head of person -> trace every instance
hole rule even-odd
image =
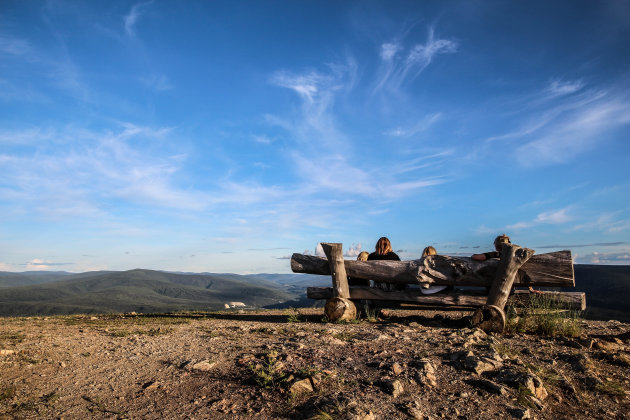
[[[494,244],[496,251],[500,252],[502,248],[502,245],[505,243],[509,244],[510,242],[511,244],[510,239],[507,235],[503,234],[501,235],[496,237],[494,241]]]
[[[431,255],[437,255],[437,253],[436,249],[432,246],[428,246],[423,250],[422,255],[423,258],[428,256]]]
[[[392,250],[392,249],[390,241],[387,237],[381,237],[377,242],[375,247],[375,251],[377,255],[385,255],[393,251]]]
[[[362,251],[357,257],[357,261],[367,261],[369,253],[366,251]]]

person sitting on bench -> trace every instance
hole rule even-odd
[[[494,241],[495,251],[478,254],[473,254],[470,258],[476,261],[484,261],[490,258],[500,258],[501,256],[502,245],[505,243],[509,244],[511,243],[510,239],[507,235],[503,234],[496,237]],[[534,289],[530,285],[528,288],[531,293],[543,293]]]
[[[445,285],[428,286],[430,285],[424,283],[421,289],[420,289],[422,294],[432,294],[437,293],[449,287]],[[432,255],[437,255],[436,249],[432,246],[428,246],[423,249],[422,258]]]
[[[511,244],[510,239],[507,235],[503,234],[495,237],[494,243],[495,251],[488,252],[480,254],[474,254],[470,257],[476,261],[484,261],[490,258],[500,258],[501,254],[502,244],[505,243]]]
[[[400,261],[400,257],[393,251],[390,240],[386,237],[380,237],[375,246],[375,252],[370,253],[367,259],[368,261],[381,260],[387,260]],[[377,283],[379,287],[386,291],[403,290],[407,285],[396,285],[385,283]]]
[[[348,277],[348,282],[349,286],[370,286],[370,280],[356,278]],[[368,252],[366,251],[361,251],[357,257],[357,261],[367,261],[368,259]]]

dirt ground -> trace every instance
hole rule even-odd
[[[582,333],[578,338],[546,337],[531,335],[491,335],[469,328],[468,314],[409,311],[386,311],[382,319],[343,324],[325,323],[321,309],[250,311],[165,316],[130,315],[0,318],[0,418],[82,419],[86,418],[149,419],[318,418],[381,419],[404,418],[437,419],[481,419],[526,418],[549,419],[625,419],[630,411],[630,325],[614,321],[581,321]]]

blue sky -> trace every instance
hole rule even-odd
[[[438,1],[434,2],[356,1],[163,1],[129,2],[5,1],[0,2],[0,271],[124,269],[141,268],[199,272],[290,273],[288,257],[294,252],[316,253],[319,241],[342,242],[348,258],[373,247],[379,236],[388,236],[403,259],[415,259],[429,243],[445,254],[466,255],[490,248],[495,235],[507,232],[515,242],[541,253],[570,248],[578,263],[630,264],[630,1]]]

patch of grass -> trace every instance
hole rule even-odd
[[[54,391],[50,393],[43,396],[42,397],[42,402],[48,405],[52,405],[59,399],[59,395]]]
[[[253,376],[253,378],[257,385],[263,388],[270,388],[275,389],[282,383],[286,382],[287,378],[286,374],[282,370],[283,365],[277,359],[278,355],[276,351],[271,351],[263,355],[262,359],[256,363],[251,363],[248,367]]]
[[[143,335],[156,336],[170,334],[171,330],[167,328],[158,327],[156,328],[151,328],[147,330],[136,330],[134,333],[138,335]]]
[[[347,342],[351,341],[355,336],[355,333],[351,332],[340,332],[332,335],[333,338],[343,341]]]
[[[289,308],[284,312],[287,313],[287,322],[290,323],[299,323],[304,321],[301,317],[301,313],[297,309],[293,308]]]
[[[535,396],[530,389],[523,385],[519,385],[517,392],[517,402],[523,407],[535,409],[536,405],[532,402],[530,398]]]
[[[516,349],[509,345],[504,343],[499,342],[491,345],[492,347],[500,356],[505,357],[513,358],[517,356],[518,356],[519,352]]]
[[[319,368],[312,365],[310,365],[299,369],[294,372],[294,375],[302,379],[311,377],[322,372],[323,371]]]
[[[601,393],[603,393],[611,396],[622,397],[626,396],[624,386],[617,382],[605,380],[602,383],[595,386],[595,390]]]
[[[115,330],[109,331],[109,335],[113,337],[126,337],[132,334],[131,333],[131,332],[127,330],[123,330],[117,329],[119,330]]]
[[[506,323],[505,332],[515,334],[533,334],[547,336],[554,336],[577,337],[582,333],[581,319],[578,311],[567,309],[562,303],[558,302],[548,295],[540,295],[534,294],[530,296],[529,303],[521,307],[508,307],[506,311]]]

